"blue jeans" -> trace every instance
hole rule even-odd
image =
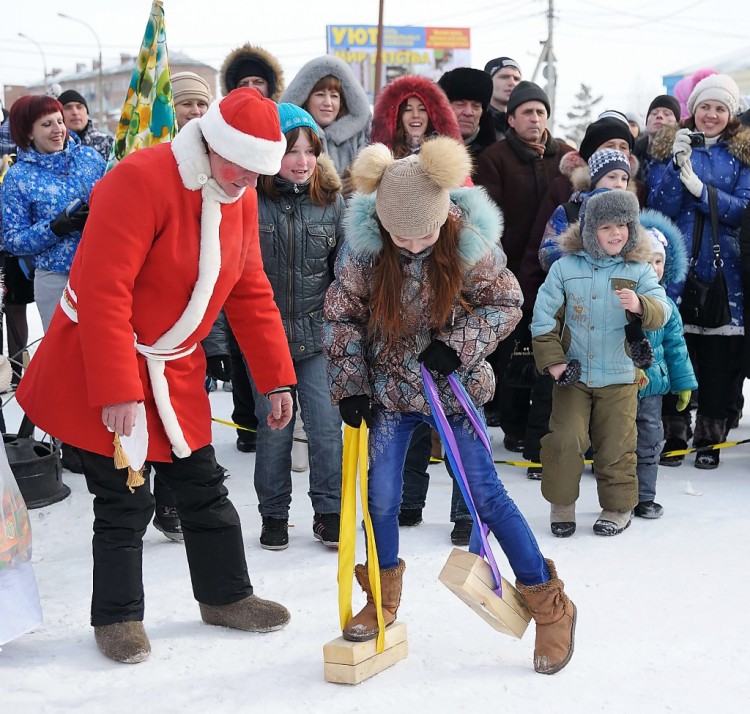
[[[340,513],[342,454],[342,424],[338,409],[332,405],[326,370],[326,360],[322,353],[294,363],[297,379],[297,396],[308,439],[310,471],[308,492],[315,513]],[[255,403],[255,413],[258,419],[254,483],[259,502],[259,511],[262,517],[287,518],[292,495],[291,454],[295,418],[282,430],[271,430],[266,422],[270,410],[270,401],[259,393],[251,379]]]
[[[664,445],[664,430],[662,420],[662,395],[653,395],[639,399],[636,418],[637,434],[637,445],[636,450],[637,460],[638,494],[639,502],[654,500],[656,493],[656,484],[658,472],[658,461]]]
[[[536,585],[550,580],[549,573],[538,545],[525,519],[507,493],[497,474],[491,455],[487,452],[467,418],[463,416],[452,416],[448,419],[455,434],[471,493],[479,516],[498,540],[518,580],[524,585]],[[388,412],[377,408],[369,442],[369,508],[374,530],[380,569],[394,568],[398,563],[399,539],[398,517],[403,489],[403,469],[412,434],[420,423],[425,422],[434,427],[433,417],[417,413]]]

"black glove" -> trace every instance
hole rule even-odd
[[[61,237],[75,231],[81,231],[85,224],[89,214],[89,205],[77,199],[71,203],[51,221],[50,226],[51,231],[59,237]]]
[[[567,365],[566,369],[556,382],[557,386],[565,387],[577,383],[580,379],[582,372],[580,362],[576,359],[572,359]]]
[[[418,355],[418,361],[424,363],[425,367],[442,375],[447,376],[461,366],[461,361],[456,351],[440,340],[433,339],[429,345]]]
[[[232,373],[231,370],[231,359],[229,355],[214,355],[206,358],[207,367],[206,370],[208,375],[217,381],[227,382],[231,380]]]
[[[343,398],[339,404],[339,410],[343,421],[348,425],[354,428],[359,428],[363,419],[368,428],[372,427],[374,419],[370,404],[370,398],[364,395],[358,395]]]
[[[654,359],[654,355],[652,347],[642,328],[642,321],[639,319],[634,319],[625,326],[625,334],[630,350],[633,363],[636,368],[645,370],[652,366]]]

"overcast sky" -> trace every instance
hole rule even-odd
[[[594,93],[605,95],[599,107],[644,112],[653,96],[662,92],[661,76],[692,65],[710,66],[712,61],[732,53],[750,55],[750,11],[746,0],[555,0],[554,48],[558,63],[558,123],[563,122],[581,82],[590,84]],[[285,0],[281,2],[249,0],[164,0],[168,49],[182,52],[218,68],[229,49],[249,41],[264,47],[279,57],[289,81],[306,60],[326,52],[325,29],[326,24],[377,24],[378,4],[377,0]],[[87,22],[100,37],[105,67],[118,62],[120,52],[135,53],[139,48],[152,0],[26,0],[4,0],[0,17],[0,84],[22,84],[40,81],[43,72],[41,51],[31,42],[17,35],[23,32],[42,46],[49,72],[55,66],[71,72],[77,62],[91,62],[98,52],[93,33],[83,25],[56,16],[59,11]],[[547,32],[547,0],[459,0],[451,3],[434,0],[385,0],[384,23],[390,25],[470,27],[473,67],[482,68],[487,60],[500,55],[511,56],[521,64],[525,78],[530,79]],[[543,76],[536,80],[544,86]]]

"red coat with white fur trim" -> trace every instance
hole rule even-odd
[[[133,401],[145,401],[149,435],[149,461],[171,461],[171,447],[156,409],[144,358],[134,350],[134,332],[142,344],[151,345],[183,316],[199,274],[201,191],[185,188],[170,144],[141,150],[127,157],[95,186],[91,199],[91,214],[71,269],[70,284],[78,299],[78,324],[58,309],[17,391],[18,401],[35,425],[67,443],[104,455],[113,455],[112,436],[101,421],[101,406]],[[237,202],[222,204],[219,237],[222,264],[204,315],[184,345],[196,343],[206,337],[222,305],[261,392],[297,382],[282,324],[262,264],[258,234],[257,196],[251,188]],[[188,445],[193,450],[211,443],[210,405],[204,388],[205,358],[200,346],[188,356],[166,363],[166,376],[172,404]]]

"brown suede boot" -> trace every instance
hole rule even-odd
[[[227,627],[252,632],[269,632],[282,629],[292,619],[289,611],[283,606],[273,601],[261,599],[254,595],[251,595],[234,603],[218,606],[207,605],[199,603],[201,616],[204,622],[208,624]]]
[[[516,581],[516,587],[523,597],[536,623],[536,638],[534,656],[534,667],[537,672],[547,674],[554,674],[566,666],[572,656],[574,648],[574,635],[577,611],[575,606],[564,592],[564,583],[558,578],[554,564],[551,560],[545,559],[550,575],[550,581],[534,586],[526,586]]]
[[[367,596],[367,603],[364,608],[347,623],[343,630],[344,639],[352,641],[365,641],[375,638],[378,634],[377,611],[371,591],[368,577],[367,566],[359,564],[355,566],[355,575],[358,582]],[[395,621],[401,597],[403,574],[406,566],[403,560],[399,559],[397,567],[385,570],[380,570],[382,607],[384,623],[386,627],[390,625]]]
[[[141,621],[128,621],[107,625],[95,626],[94,631],[96,643],[103,654],[116,662],[131,664],[141,662],[148,658],[151,651],[150,643]]]

